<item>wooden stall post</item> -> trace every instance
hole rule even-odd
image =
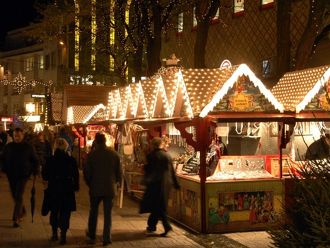
[[[197,124],[196,134],[197,138],[197,148],[200,152],[200,166],[199,173],[200,179],[201,201],[201,232],[206,234],[206,184],[205,186],[206,178],[206,151],[210,143],[209,136],[209,122],[207,118],[199,118]]]

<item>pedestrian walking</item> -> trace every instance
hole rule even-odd
[[[157,137],[151,141],[151,152],[147,156],[147,163],[144,168],[144,178],[143,180],[146,187],[141,203],[140,209],[140,213],[150,213],[147,223],[146,231],[149,233],[156,231],[158,220],[161,220],[165,231],[160,235],[165,237],[172,228],[167,217],[167,207],[170,190],[173,186],[177,189],[179,189],[179,185],[175,174],[171,158],[164,149],[165,143],[161,138]]]
[[[59,137],[65,139],[67,141],[68,145],[67,152],[71,155],[73,148],[73,144],[74,146],[72,139],[69,135],[67,131],[67,128],[65,127],[61,127],[58,134]]]
[[[0,152],[1,154],[3,150],[5,145],[7,144],[7,134],[2,125],[0,125]]]
[[[95,136],[95,148],[88,154],[86,164],[84,168],[84,177],[86,182],[89,187],[90,201],[90,210],[89,215],[87,237],[89,238],[88,243],[93,245],[96,241],[96,230],[98,214],[98,208],[101,201],[103,201],[104,215],[103,240],[103,245],[105,246],[112,243],[111,238],[111,228],[112,218],[111,213],[113,204],[113,200],[116,193],[116,187],[121,178],[120,156],[112,149],[106,147],[106,139],[104,134],[98,133]]]
[[[48,185],[47,190],[47,194],[50,213],[50,224],[52,228],[52,232],[51,241],[58,241],[58,229],[60,229],[60,244],[63,245],[66,243],[66,234],[68,229],[69,229],[71,212],[76,210],[75,192],[79,190],[79,173],[76,160],[67,153],[68,144],[64,138],[56,138],[54,146],[54,155],[47,160],[42,172],[42,178]]]
[[[36,176],[38,172],[38,162],[36,154],[33,147],[29,144],[24,141],[24,134],[22,128],[16,128],[13,133],[13,142],[7,144],[4,148],[2,156],[3,166],[3,170],[7,175],[10,187],[11,193],[15,203],[12,219],[13,221],[13,227],[19,227],[19,223],[22,218],[26,212],[23,202],[23,196],[26,184],[30,176],[32,175]]]
[[[45,139],[45,136],[43,132],[39,132],[37,135],[37,138],[34,144],[35,150],[38,158],[39,164],[41,168],[41,172],[48,158],[52,155],[52,151],[50,143]]]

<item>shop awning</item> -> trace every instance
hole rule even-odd
[[[320,98],[316,99],[317,97],[322,95],[322,91],[327,92],[329,91],[324,87],[326,87],[330,77],[330,65],[323,66],[296,71],[286,73],[273,88],[271,91],[276,98],[283,104],[285,111],[289,111],[298,113],[305,109],[315,99],[315,105],[325,105],[329,105],[326,100],[322,102]],[[327,106],[324,106],[323,110],[327,110]],[[315,106],[315,110],[318,108]]]

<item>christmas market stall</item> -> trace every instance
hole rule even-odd
[[[313,166],[314,162],[308,162],[306,165],[306,159],[313,160],[329,159],[328,154],[325,136],[330,134],[330,117],[329,112],[330,108],[329,93],[330,65],[296,71],[286,73],[273,88],[272,92],[283,105],[286,112],[295,114],[294,121],[284,122],[286,132],[285,137],[288,149],[283,153],[283,157],[290,157],[292,161],[300,166]],[[295,207],[291,205],[291,196],[293,192],[293,180],[289,177],[284,177],[285,185],[285,204],[287,209]],[[307,148],[311,145],[322,144],[314,151],[307,154]],[[283,163],[283,176],[293,164]],[[292,171],[299,174],[299,171]],[[315,163],[323,163],[322,161]]]
[[[101,125],[90,125],[89,123],[104,121],[107,117],[108,92],[112,89],[111,87],[91,85],[67,85],[64,89],[63,93],[52,94],[51,104],[52,114],[51,120],[55,124],[63,126],[64,124],[68,126],[67,131],[73,142],[72,152],[81,166],[82,166],[84,157],[91,148],[94,138],[96,132],[101,131],[106,134],[108,144],[114,145],[113,139],[110,134],[110,127]]]
[[[133,120],[132,125],[137,125],[147,132],[146,140],[156,136],[163,137],[168,143],[168,151],[173,158],[175,167],[181,186],[180,191],[173,191],[169,204],[169,213],[172,218],[194,230],[201,232],[226,232],[265,229],[267,225],[275,222],[283,201],[284,191],[282,180],[280,149],[283,119],[292,119],[291,115],[285,115],[283,106],[245,64],[214,69],[182,69],[175,67],[160,70],[158,74],[149,79],[130,85],[124,90],[111,91],[111,118],[116,119],[125,119],[129,115]],[[120,101],[122,92],[128,96],[129,101]],[[134,151],[135,159],[140,159],[138,155]],[[133,97],[132,86],[136,89]]]
[[[287,123],[286,131],[290,131],[291,138],[288,145],[291,147],[290,154],[293,160],[304,161],[307,148],[312,142],[319,139],[322,134],[329,133],[330,127],[330,120],[329,109],[330,111],[329,97],[330,83],[329,85],[330,71],[330,65],[290,72],[286,73],[273,88],[272,92],[277,99],[283,104],[286,112],[294,113],[295,118],[293,123]]]

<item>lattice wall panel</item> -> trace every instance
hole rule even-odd
[[[305,1],[295,1],[292,5],[291,26],[290,25],[291,34],[290,32],[291,48],[291,58],[295,58],[296,52],[299,45],[300,40],[303,34],[308,21],[309,9],[309,1],[303,0]],[[291,63],[294,63],[294,59],[292,59]]]

